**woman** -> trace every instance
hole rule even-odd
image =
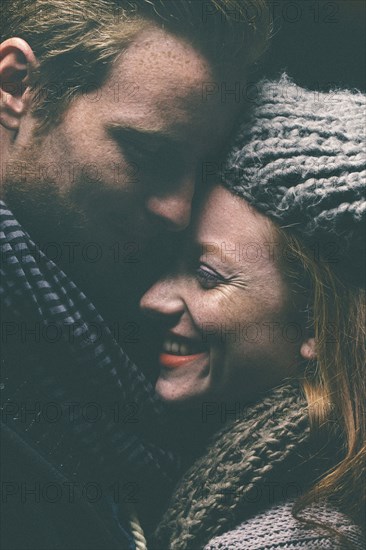
[[[344,91],[318,94],[297,87],[284,75],[279,82],[262,82],[247,118],[240,130],[223,171],[221,185],[211,186],[198,210],[191,237],[174,270],[159,281],[142,297],[142,307],[166,327],[160,357],[160,371],[155,390],[173,408],[200,411],[201,426],[212,432],[202,452],[180,480],[156,533],[154,548],[187,549],[364,548],[363,523],[365,516],[365,435],[366,411],[364,327],[364,294],[365,276],[364,249],[366,164],[364,146],[365,96]]]

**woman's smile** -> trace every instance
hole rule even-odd
[[[184,366],[197,366],[197,363],[202,363],[202,361],[208,362],[209,354],[205,352],[196,354],[185,354],[185,355],[162,352],[159,357],[159,362],[162,367],[173,368]]]
[[[180,335],[176,335],[169,332],[163,341],[159,358],[160,367],[170,368],[174,368],[186,366],[193,367],[201,367],[209,363],[209,353],[208,346],[203,343],[202,340],[189,338]]]
[[[154,316],[156,321],[166,327],[159,355],[160,371],[155,390],[164,401],[194,406],[209,398],[234,399],[245,402],[258,392],[279,383],[283,377],[291,375],[300,355],[300,338],[296,342],[287,340],[285,327],[297,324],[298,306],[294,307],[289,290],[276,262],[266,253],[266,243],[275,240],[269,221],[221,186],[208,191],[186,245],[174,269],[148,290],[141,300],[141,307]],[[263,252],[255,261],[238,253],[253,243]],[[274,327],[269,335],[268,326]],[[257,329],[252,332],[248,327]]]

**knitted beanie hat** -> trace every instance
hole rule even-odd
[[[366,162],[365,139],[366,111],[366,97],[363,93],[341,90],[325,93],[306,90],[294,84],[284,73],[278,81],[263,80],[256,87],[257,92],[236,137],[224,167],[222,178],[223,184],[234,193],[243,198],[264,214],[301,237],[325,261],[329,261],[344,279],[359,286],[365,285]]]

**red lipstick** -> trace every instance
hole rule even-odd
[[[207,352],[203,352],[191,355],[176,355],[165,353],[161,353],[159,357],[159,362],[161,366],[170,368],[174,368],[188,364],[191,362],[201,358],[207,355]]]

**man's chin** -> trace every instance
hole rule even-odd
[[[58,241],[66,240],[79,235],[86,228],[87,222],[84,212],[66,196],[60,194],[56,184],[49,182],[18,181],[6,180],[3,186],[2,198],[13,212],[19,222],[35,241],[40,241],[45,239]]]
[[[170,247],[165,244],[165,232],[163,227],[146,218],[143,213],[136,213],[137,204],[133,204],[121,211],[122,203],[121,199],[113,205],[111,200],[107,203],[96,200],[96,193],[91,201],[73,194],[60,193],[55,183],[45,182],[7,180],[4,184],[2,197],[22,227],[45,255],[56,263],[90,299],[106,319],[129,321],[133,318],[126,319],[127,310],[137,309],[137,305],[142,294],[159,276],[169,258],[168,249],[177,250],[176,246]],[[118,211],[118,220],[111,220],[110,213]]]

